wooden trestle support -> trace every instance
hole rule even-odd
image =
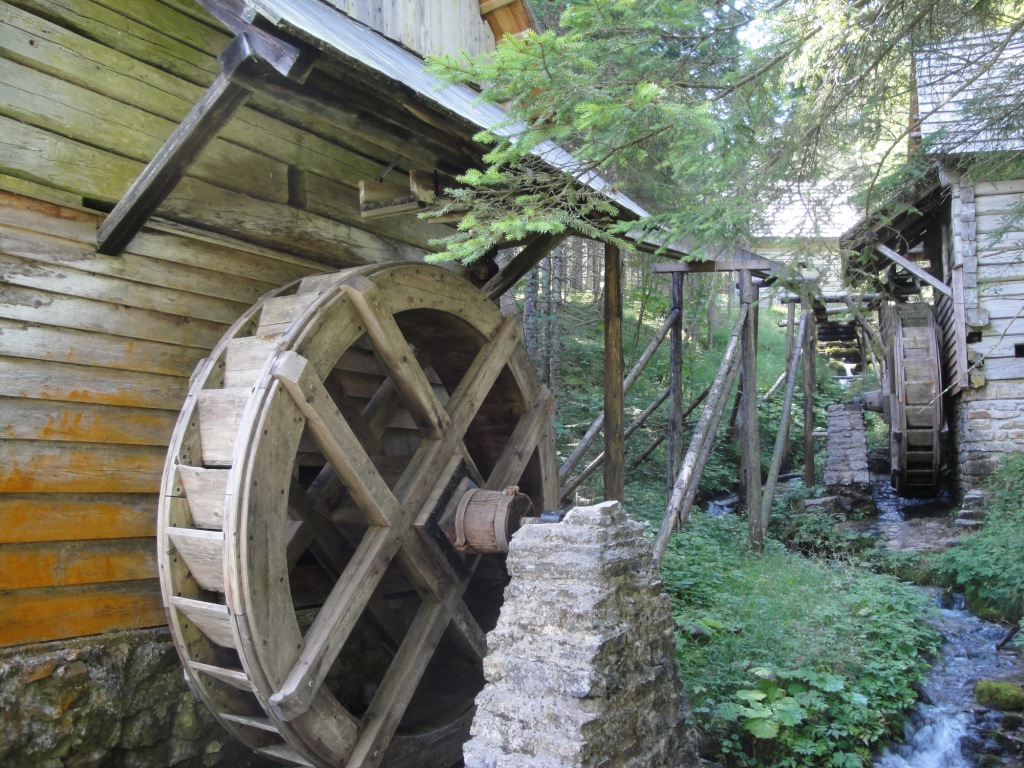
[[[520,488],[538,512],[558,505],[550,393],[537,383],[517,326],[471,285],[447,270],[418,264],[365,267],[306,278],[263,299],[238,320],[195,374],[165,465],[159,515],[160,574],[170,626],[190,685],[230,732],[257,751],[291,766],[450,766],[459,762],[482,677],[485,634],[496,621],[507,578],[502,554],[479,554],[455,545],[450,521],[466,488]]]

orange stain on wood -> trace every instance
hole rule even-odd
[[[0,590],[13,590],[157,578],[157,572],[154,541],[145,538],[124,547],[121,542],[102,541],[98,542],[27,544],[0,547]]]
[[[7,495],[0,498],[0,543],[15,543],[151,537],[156,533],[157,496],[118,497],[36,494],[20,496]]]

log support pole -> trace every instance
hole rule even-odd
[[[683,272],[673,272],[671,286],[671,311],[676,315],[670,331],[670,406],[668,440],[668,455],[666,485],[669,494],[679,469],[682,450],[682,365],[683,319],[682,307],[683,301]]]
[[[805,487],[810,488],[815,485],[814,451],[814,394],[816,386],[815,371],[816,324],[808,292],[804,289],[801,297],[802,311],[808,319],[809,326],[804,336],[803,377],[804,435],[803,439],[804,481]]]
[[[622,253],[616,245],[605,244],[605,279],[604,314],[605,330],[604,411],[605,459],[604,472],[605,500],[624,501],[624,477],[625,473],[623,425],[624,373],[622,285]]]
[[[742,453],[745,459],[743,481],[744,496],[748,513],[748,532],[751,549],[760,550],[764,545],[764,533],[761,522],[762,488],[758,410],[757,375],[757,311],[758,289],[753,285],[751,271],[742,269],[739,274],[739,296],[741,307],[747,308],[742,334],[742,397],[740,409],[740,424]]]

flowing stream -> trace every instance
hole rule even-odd
[[[978,619],[965,608],[962,596],[949,594],[936,589],[927,589],[938,606],[935,622],[945,638],[940,657],[924,681],[919,702],[906,724],[903,742],[891,746],[877,756],[873,764],[875,768],[975,768],[982,753],[992,755],[996,761],[985,765],[1019,766],[1012,758],[1002,755],[989,734],[999,724],[1001,714],[982,709],[972,694],[974,683],[980,679],[1022,679],[1021,660],[1017,654],[1008,650],[997,652],[995,647],[1005,634],[1003,627]],[[871,530],[888,541],[891,547],[902,549],[929,549],[952,536],[946,516],[952,506],[947,496],[929,500],[901,499],[890,489],[888,479],[875,476],[873,496],[880,516],[869,524]]]

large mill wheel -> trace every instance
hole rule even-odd
[[[507,575],[498,550],[454,534],[451,521],[475,508],[472,495],[517,485],[539,511],[557,504],[550,394],[537,383],[514,321],[505,318],[479,291],[448,271],[421,265],[384,265],[313,277],[263,299],[235,324],[196,374],[170,448],[161,497],[159,530],[161,582],[173,636],[194,690],[233,734],[259,752],[291,765],[442,767],[458,763],[482,677],[485,634],[495,624]],[[511,494],[510,520],[530,506],[523,496]],[[502,538],[497,522],[483,537]]]
[[[904,304],[897,307],[890,315],[889,330],[890,346],[888,350],[884,389],[887,394],[886,413],[890,426],[890,450],[892,486],[901,496],[933,496],[938,490],[943,459],[942,449],[945,430],[941,391],[941,373],[938,329],[929,304]]]

